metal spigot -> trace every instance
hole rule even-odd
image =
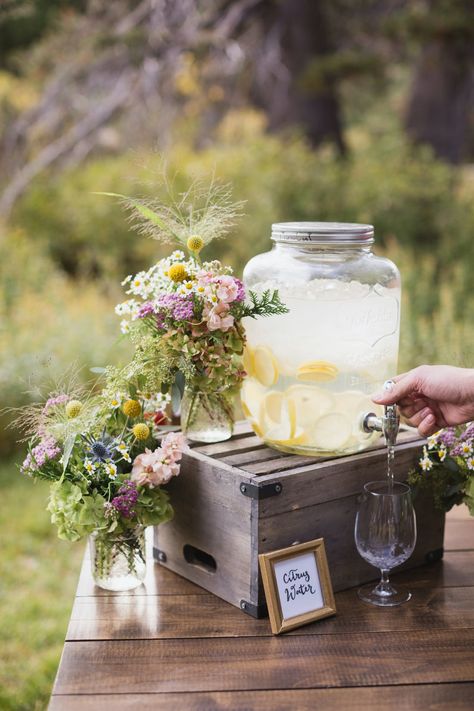
[[[387,446],[395,446],[399,429],[400,417],[398,413],[398,409],[396,404],[384,406],[384,415],[380,417],[372,412],[367,413],[363,415],[361,424],[364,432],[369,433],[375,431],[383,432]],[[389,379],[383,386],[383,390],[391,391],[395,383]]]

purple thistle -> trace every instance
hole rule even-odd
[[[119,490],[117,496],[112,499],[111,506],[115,508],[124,518],[132,518],[135,514],[135,509],[138,499],[138,492],[135,483],[130,480],[126,480]]]

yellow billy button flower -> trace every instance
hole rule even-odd
[[[175,282],[179,282],[183,281],[188,278],[188,275],[185,268],[184,264],[178,263],[171,266],[168,271],[168,275],[171,280]]]
[[[69,419],[75,418],[79,415],[81,411],[83,406],[81,402],[77,400],[70,400],[66,405],[66,414]]]
[[[150,431],[149,427],[144,423],[137,423],[132,429],[133,434],[137,440],[145,440],[149,437]]]
[[[198,235],[193,235],[188,238],[187,243],[187,248],[192,252],[197,254],[201,251],[204,246],[204,240]]]
[[[125,401],[122,408],[123,413],[128,417],[134,418],[140,415],[141,411],[141,404],[136,400],[130,399]]]

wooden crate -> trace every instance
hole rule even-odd
[[[320,537],[324,538],[333,588],[336,592],[377,578],[377,572],[360,557],[355,547],[353,531],[358,497],[365,482],[382,479],[386,476],[386,449],[382,440],[370,449],[354,455],[328,458],[314,458],[286,454],[267,447],[244,423],[239,423],[235,436],[226,442],[208,445],[195,445],[183,458],[180,476],[170,482],[169,489],[175,512],[174,520],[155,528],[154,557],[163,565],[256,617],[260,617],[267,613],[258,566],[258,554]],[[415,501],[418,530],[417,544],[411,559],[400,568],[409,568],[440,559],[443,553],[444,514],[435,510],[429,497],[421,494]],[[413,432],[400,432],[395,457],[395,478],[402,482],[419,456],[423,441]]]

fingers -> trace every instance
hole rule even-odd
[[[393,378],[394,384],[390,390],[379,392],[372,396],[372,400],[378,404],[387,405],[397,403],[404,399],[414,395],[420,394],[421,389],[420,372],[420,368],[415,369],[397,376]]]
[[[408,418],[411,425],[417,427],[418,427],[428,418],[432,415],[433,423],[436,419],[435,413],[429,407],[425,407],[417,412],[412,416]]]
[[[426,416],[420,423],[418,426],[418,431],[422,437],[427,437],[433,434],[440,429],[438,424],[437,426],[435,415],[432,413]]]
[[[397,403],[399,407],[401,415],[410,420],[414,415],[422,410],[428,406],[427,400],[423,399],[419,399],[413,400],[405,398]]]
[[[418,428],[419,434],[424,437],[427,437],[439,430],[441,425],[438,420],[436,413],[429,407],[424,407],[407,419],[407,424]]]

